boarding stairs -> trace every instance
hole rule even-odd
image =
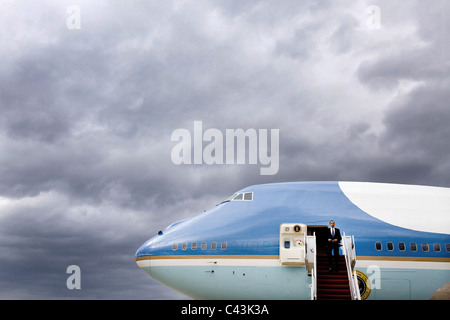
[[[344,255],[340,255],[338,271],[329,271],[329,263],[327,255],[318,255],[317,260],[317,300],[351,300],[351,294],[349,281],[344,259],[345,259]],[[331,258],[334,260],[334,257]]]
[[[356,257],[354,240],[353,236],[349,236],[343,235],[341,243],[341,249],[342,253],[339,257],[339,271],[329,271],[329,262],[327,254],[318,254],[316,239],[315,233],[311,236],[307,236],[306,243],[306,258],[308,274],[312,276],[311,291],[311,300],[361,300],[356,273],[354,267],[356,263]],[[334,260],[334,256],[331,258]]]

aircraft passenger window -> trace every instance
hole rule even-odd
[[[401,242],[399,244],[399,250],[401,251],[405,251],[406,247],[405,249],[405,243]]]
[[[393,251],[394,247],[393,249],[393,243],[392,242],[388,242],[387,244],[387,248],[389,251]]]
[[[221,248],[222,250],[226,250],[227,248],[227,242],[222,242],[221,244]]]
[[[380,242],[376,242],[376,250],[378,251],[382,250],[382,244]]]
[[[233,199],[234,200],[243,200],[243,193],[240,193],[236,195]]]
[[[422,249],[424,252],[428,252],[429,251],[429,247],[428,243],[422,243]]]
[[[194,250],[196,250],[197,246],[197,243],[195,242],[194,241],[191,245],[191,249]]]
[[[251,201],[253,198],[253,194],[252,192],[248,192],[244,194],[244,200]]]
[[[206,242],[202,242],[201,245],[201,250],[205,250],[207,247],[207,243]]]
[[[182,245],[182,250],[186,250],[187,248],[187,242],[184,242]]]
[[[449,252],[450,252],[450,244],[448,243],[446,243],[446,251]]]
[[[216,250],[217,246],[217,243],[216,242],[212,242],[211,244],[211,248],[212,250]]]
[[[440,252],[441,250],[440,244],[438,243],[434,243],[433,248],[434,246],[434,251],[436,252]]]
[[[290,241],[285,241],[284,243],[284,247],[285,249],[289,249],[290,247]]]
[[[417,247],[416,243],[411,243],[410,245],[411,251],[415,251],[413,252],[417,251]]]
[[[173,243],[172,248],[172,250],[177,250],[178,248],[178,243]]]

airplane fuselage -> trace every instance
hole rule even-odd
[[[450,189],[433,187],[350,182],[299,182],[258,185],[248,187],[237,192],[234,200],[224,202],[201,214],[175,223],[142,245],[136,253],[136,261],[143,270],[162,283],[194,299],[310,299],[312,279],[305,265],[283,265],[280,261],[280,225],[287,223],[298,223],[306,226],[308,234],[325,230],[331,220],[336,221],[336,227],[346,234],[354,236],[356,248],[356,269],[367,287],[361,295],[363,299],[428,299],[439,288],[450,280],[450,237],[448,232],[450,208]]]

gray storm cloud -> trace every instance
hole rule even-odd
[[[392,1],[350,2],[344,1],[195,1],[129,1],[125,2],[77,1],[80,12],[80,29],[67,29],[69,1],[3,1],[0,15],[0,222],[0,298],[33,299],[75,298],[86,299],[167,299],[183,297],[155,282],[141,271],[134,262],[135,249],[158,231],[174,221],[203,212],[239,189],[255,183],[314,180],[350,180],[407,183],[442,186],[450,186],[449,109],[450,45],[444,31],[449,30],[448,5],[444,0],[430,3]],[[255,165],[174,165],[171,160],[171,133],[178,128],[192,128],[195,120],[202,121],[204,128],[229,129],[278,129],[280,144],[279,172],[272,176],[262,176]],[[82,290],[67,290],[66,267],[79,264],[82,274]],[[377,5],[380,10],[380,28],[367,28],[368,5]]]

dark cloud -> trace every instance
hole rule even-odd
[[[441,186],[448,186],[449,182],[448,176],[442,173],[447,169],[450,158],[450,151],[448,147],[448,140],[450,136],[450,129],[444,124],[450,122],[450,111],[447,102],[450,97],[448,90],[448,80],[423,86],[414,90],[402,101],[388,112],[385,119],[387,130],[381,138],[381,142],[384,146],[386,153],[391,154],[393,159],[398,162],[397,167],[404,163],[406,167],[410,166],[412,170],[407,171],[402,175],[398,172],[404,179],[413,178],[411,182],[420,183],[420,181]]]
[[[447,2],[439,1],[424,10],[411,11],[410,15],[416,18],[418,22],[416,35],[424,42],[419,41],[414,50],[410,45],[400,46],[392,53],[387,52],[376,60],[362,62],[358,70],[358,78],[370,88],[376,90],[397,90],[398,94],[388,106],[383,119],[385,130],[379,135],[378,144],[382,155],[385,160],[383,166],[377,169],[375,165],[373,175],[385,181],[399,181],[410,183],[449,186],[449,181],[447,175],[443,174],[448,168],[450,153],[447,142],[450,137],[450,132],[445,124],[450,120],[450,112],[446,102],[449,98],[448,86],[450,80],[448,55],[450,51],[450,45],[443,35],[442,29],[449,26],[448,19],[443,19],[442,14],[448,6]]]
[[[133,254],[142,243],[172,222],[204,211],[243,187],[257,183],[303,180],[359,180],[449,186],[449,109],[445,104],[449,97],[448,43],[443,35],[449,23],[442,15],[444,2],[426,6],[420,2],[380,1],[382,29],[370,31],[366,26],[366,5],[332,1],[308,2],[201,1],[194,4],[172,1],[134,1],[115,4],[80,0],[81,30],[68,30],[66,24],[68,1],[31,3],[24,1],[5,2],[0,27],[0,55],[4,62],[0,67],[0,268],[1,298],[36,299],[72,298],[85,299],[184,298],[155,282],[136,266]],[[185,128],[192,132],[194,120],[202,121],[204,129],[280,129],[280,169],[275,176],[261,176],[258,165],[174,165],[169,157],[175,143],[170,140],[173,129]],[[79,264],[82,272],[82,290],[66,289],[66,267]]]

